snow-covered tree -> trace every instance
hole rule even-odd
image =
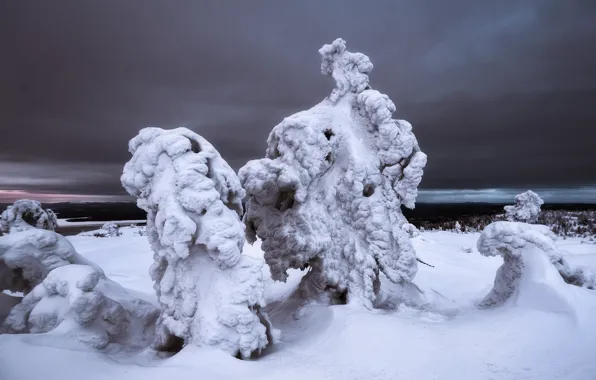
[[[0,315],[8,315],[3,323],[0,319],[0,330],[12,333],[40,333],[55,330],[73,337],[96,348],[103,348],[109,343],[122,343],[128,346],[142,347],[147,345],[154,335],[154,324],[158,314],[158,309],[148,302],[137,297],[106,277],[101,268],[77,253],[71,243],[64,237],[54,232],[30,227],[24,231],[14,232],[0,237],[0,291],[22,292],[24,296],[9,310],[0,310]]]
[[[300,292],[306,300],[325,292],[338,302],[357,302],[371,309],[380,289],[380,272],[384,273],[391,282],[400,283],[411,281],[417,272],[416,256],[407,232],[401,228],[407,222],[399,208],[403,205],[413,209],[427,157],[420,149],[408,121],[391,118],[396,108],[388,96],[370,88],[368,75],[374,67],[365,54],[347,52],[345,41],[338,39],[319,50],[322,60],[321,71],[335,80],[336,86],[330,96],[312,108],[285,118],[270,134],[265,158],[248,162],[239,172],[239,177],[248,195],[245,218],[249,240],[259,237],[274,280],[286,281],[288,268],[309,269],[300,285]]]
[[[32,291],[25,295],[21,302],[13,307],[3,323],[3,330],[10,333],[45,333],[53,330],[57,333],[70,336],[97,349],[105,348],[110,342],[124,345],[128,348],[143,348],[150,344],[154,336],[155,323],[160,311],[148,301],[137,298],[128,291],[109,279],[98,269],[88,265],[70,264],[53,269]]]
[[[121,235],[120,229],[118,225],[116,223],[112,222],[106,222],[102,227],[101,229],[103,233],[104,236],[111,237],[117,237]]]
[[[29,227],[30,228],[20,232],[14,232],[0,237],[0,292],[6,290],[26,293],[42,282],[49,272],[56,268],[71,264],[90,265],[101,271],[97,266],[79,254],[68,240],[55,232]]]
[[[477,249],[483,256],[502,256],[504,262],[497,272],[492,290],[481,302],[481,306],[493,306],[503,304],[518,292],[523,274],[544,263],[548,266],[553,265],[566,283],[591,289],[596,288],[596,276],[591,272],[581,268],[574,268],[568,264],[555,244],[555,236],[547,226],[513,222],[500,221],[488,225],[483,231],[477,243]]]
[[[44,229],[54,231],[57,227],[57,218],[54,212],[50,209],[44,210],[39,202],[34,200],[29,200],[23,199],[15,202],[6,209],[0,216],[0,231],[5,234],[9,233],[18,232],[33,228]]]
[[[516,222],[534,223],[537,221],[541,211],[541,206],[545,202],[534,192],[530,190],[515,196],[515,205],[504,206],[507,220]]]
[[[244,226],[240,220],[244,192],[235,173],[207,140],[185,128],[166,130],[158,128],[145,128],[128,143],[132,158],[125,166],[121,181],[128,192],[138,198],[137,205],[147,212],[147,236],[154,252],[154,262],[150,271],[161,308],[154,347],[159,350],[176,351],[188,344],[215,346],[244,358],[263,349],[272,339],[272,330],[264,311],[262,261],[242,254],[244,242]]]

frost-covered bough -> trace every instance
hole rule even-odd
[[[517,222],[534,223],[537,221],[541,211],[541,205],[545,203],[534,191],[529,190],[515,196],[515,205],[509,205],[504,207],[506,214],[507,220]]]
[[[551,266],[555,268],[566,283],[590,289],[596,289],[596,278],[595,274],[584,269],[571,267],[561,254],[555,243],[555,236],[547,226],[522,223],[501,221],[492,223],[484,229],[477,243],[478,251],[485,256],[503,256],[504,264],[498,269],[495,279],[493,288],[480,304],[485,307],[501,305],[514,296],[519,290],[521,280],[524,274],[542,265]]]
[[[57,226],[57,218],[54,212],[50,209],[44,210],[38,201],[25,199],[16,201],[13,205],[8,206],[0,216],[0,231],[5,234],[23,231],[32,228],[44,229],[54,231]]]
[[[97,348],[103,348],[109,343],[118,343],[125,344],[129,347],[141,347],[153,339],[155,321],[158,315],[158,309],[150,303],[141,299],[106,277],[102,269],[92,262],[79,255],[68,240],[55,232],[31,227],[27,230],[8,234],[0,237],[0,292],[7,291],[23,293],[23,297],[9,312],[1,309],[2,315],[8,315],[4,321],[0,321],[0,330],[11,333],[44,333],[55,329]]]
[[[407,222],[401,212],[401,205],[413,208],[427,158],[420,150],[410,123],[392,118],[395,106],[388,96],[370,88],[368,75],[374,66],[365,54],[347,52],[345,41],[338,39],[318,50],[322,58],[321,72],[334,78],[336,85],[330,96],[312,108],[286,118],[270,132],[265,158],[248,162],[238,173],[247,194],[245,221],[249,240],[259,237],[274,280],[286,281],[288,268],[309,269],[300,284],[300,293],[306,300],[327,293],[333,302],[357,302],[371,309],[380,289],[380,272],[394,283],[409,283],[417,272],[416,256],[407,232],[401,228]]]
[[[165,351],[179,351],[184,345],[214,346],[244,358],[263,349],[272,339],[272,330],[264,311],[262,261],[241,254],[244,243],[244,226],[240,220],[244,192],[235,173],[209,142],[188,129],[165,130],[158,128],[145,128],[129,142],[129,150],[134,157],[125,165],[121,180],[123,185],[130,194],[138,198],[137,205],[147,211],[147,235],[153,250],[155,260],[150,272],[162,311],[158,323],[155,349]]]

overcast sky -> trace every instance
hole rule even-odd
[[[314,105],[331,92],[333,81],[321,75],[318,48],[340,36],[348,42],[348,49],[369,55],[375,67],[371,76],[372,87],[390,95],[399,109],[395,116],[412,122],[421,147],[430,156],[421,187],[425,189],[566,188],[596,185],[596,0],[517,0],[483,1],[469,0],[307,1],[74,1],[0,1],[0,197],[27,192],[98,195],[116,198],[125,194],[118,179],[123,165],[128,159],[127,142],[144,126],[188,127],[210,140],[236,170],[247,160],[264,156],[268,132],[284,117]]]

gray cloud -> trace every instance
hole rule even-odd
[[[349,49],[369,54],[374,64],[372,86],[389,94],[399,108],[396,117],[409,119],[430,162],[422,186],[426,188],[562,187],[593,184],[596,177],[593,127],[596,122],[596,53],[592,46],[596,36],[596,3],[590,0],[468,1],[416,0],[367,2],[357,1],[250,1],[205,2],[201,1],[61,1],[0,2],[0,116],[1,188],[92,194],[123,194],[118,180],[123,163],[128,159],[127,142],[142,127],[150,125],[166,127],[187,126],[210,140],[234,168],[263,155],[268,131],[285,116],[314,105],[330,92],[333,81],[320,75],[317,48],[339,36],[347,40]]]

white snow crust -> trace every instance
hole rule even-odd
[[[262,261],[241,254],[244,243],[244,226],[240,220],[244,192],[235,173],[211,144],[200,136],[185,128],[166,130],[155,128],[144,128],[128,145],[133,157],[125,166],[121,180],[123,185],[130,194],[138,198],[137,205],[148,212],[147,235],[154,253],[154,261],[150,271],[162,311],[158,321],[155,348],[164,351],[178,351],[188,344],[217,347],[232,354],[245,358],[263,349],[275,336],[264,312]]]
[[[396,107],[387,96],[370,88],[368,75],[374,66],[365,54],[347,52],[345,41],[338,39],[331,44],[323,46],[319,52],[322,58],[321,71],[335,80],[336,86],[330,96],[314,107],[285,118],[269,135],[265,158],[248,162],[238,173],[247,194],[245,221],[249,240],[262,239],[265,258],[274,280],[287,281],[289,269],[308,269],[299,287],[302,299],[313,299],[325,292],[337,303],[351,302],[372,308],[380,290],[380,276],[381,272],[394,283],[405,284],[413,279],[417,271],[416,256],[407,232],[401,228],[406,221],[401,212],[401,204],[413,209],[427,156],[420,150],[410,124],[403,120],[391,119]]]

